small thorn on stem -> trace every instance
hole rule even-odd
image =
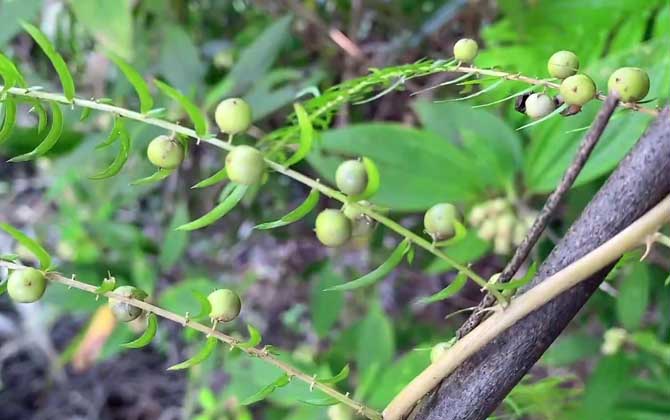
[[[190,321],[190,312],[187,311],[184,316],[184,320],[182,324],[184,326],[186,326]]]

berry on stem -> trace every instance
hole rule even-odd
[[[547,68],[550,75],[559,79],[564,79],[574,75],[577,73],[580,64],[577,55],[570,51],[558,51],[552,55],[548,61]]]
[[[648,74],[643,70],[639,68],[629,67],[624,67],[613,72],[608,81],[608,90],[611,94],[616,93],[623,102],[637,102],[643,99],[649,93],[650,82]]]
[[[582,74],[577,74],[564,79],[560,86],[560,93],[565,103],[572,105],[582,106],[595,97],[596,93],[596,87],[594,82],[589,76]]]
[[[41,271],[33,268],[27,268],[13,271],[10,275],[7,281],[7,291],[11,299],[16,302],[23,303],[31,303],[40,299],[43,295],[45,291],[47,282],[45,277]]]
[[[453,54],[456,60],[462,63],[468,64],[472,63],[478,52],[478,45],[476,41],[472,39],[468,38],[463,38],[456,42],[453,48]]]
[[[172,139],[165,135],[160,135],[151,141],[147,149],[147,157],[152,164],[160,168],[167,169],[175,169],[181,164],[184,158],[184,147],[176,140]]]
[[[230,135],[233,135],[247,131],[251,125],[252,121],[252,111],[250,105],[244,100],[240,98],[228,98],[219,103],[215,111],[215,120],[218,126],[221,131]]]
[[[211,306],[211,310],[209,315],[212,320],[222,322],[229,322],[237,318],[241,310],[241,300],[238,294],[229,289],[218,289],[209,294],[207,298]]]
[[[142,309],[124,302],[110,297],[108,301],[109,306],[116,319],[121,322],[129,322],[135,320],[141,315],[143,311]],[[141,290],[133,286],[119,286],[112,292],[128,298],[138,299],[143,301],[146,296]]]
[[[350,239],[352,232],[352,228],[350,220],[340,211],[333,209],[327,209],[320,212],[316,219],[315,226],[316,235],[320,242],[329,247],[337,247],[342,245]]]
[[[548,115],[555,110],[556,105],[554,99],[548,95],[543,93],[534,93],[529,96],[526,100],[525,105],[525,112],[530,118],[535,119],[539,119],[544,117]]]
[[[260,182],[264,173],[265,167],[265,162],[261,152],[250,146],[244,145],[240,145],[231,150],[226,157],[225,162],[226,171],[231,181],[244,185],[254,185]]]
[[[442,240],[454,235],[454,223],[457,218],[457,210],[451,203],[441,203],[433,206],[424,214],[424,227],[426,232],[435,240]]]
[[[358,160],[347,160],[339,165],[336,171],[336,185],[342,192],[348,195],[357,195],[362,193],[368,185],[368,176],[364,163]]]

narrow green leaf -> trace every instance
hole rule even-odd
[[[412,93],[411,96],[419,95],[419,94],[441,87],[456,84],[473,76],[475,74],[473,73],[467,73],[463,75],[454,79],[444,82],[440,84],[428,87],[417,91]]]
[[[186,369],[192,367],[201,363],[204,361],[212,354],[216,347],[218,342],[217,338],[212,336],[208,338],[205,345],[201,349],[201,350],[192,357],[178,364],[172,366],[166,369],[170,371]]]
[[[115,116],[112,128],[109,134],[105,140],[95,147],[99,149],[107,147],[111,145],[119,138],[121,134],[121,129],[126,128],[121,116]]]
[[[386,261],[373,271],[355,280],[326,289],[324,291],[339,291],[350,290],[371,285],[383,279],[401,262],[404,256],[409,250],[411,246],[409,240],[405,239],[400,243]]]
[[[47,270],[51,269],[51,264],[52,262],[51,257],[47,251],[35,240],[29,237],[22,232],[10,225],[5,223],[0,223],[0,228],[9,234],[18,242],[30,251],[38,260],[40,264],[40,268],[43,270]]]
[[[244,185],[237,185],[230,194],[224,199],[213,209],[208,213],[201,217],[189,223],[178,227],[177,230],[185,230],[189,231],[199,229],[212,224],[224,216],[234,208],[241,200],[248,189],[248,186]]]
[[[519,131],[528,128],[541,123],[559,114],[564,110],[566,109],[568,105],[567,104],[563,104],[557,108],[552,112],[544,117],[541,118],[533,121],[520,127],[515,130]]]
[[[38,117],[37,134],[41,134],[46,127],[48,122],[48,116],[46,110],[40,101],[35,99],[33,102],[33,106],[32,109],[37,113]]]
[[[312,189],[304,202],[281,218],[275,221],[263,223],[255,226],[254,229],[263,230],[271,229],[287,225],[297,221],[301,219],[312,211],[318,203],[320,194],[317,189]]]
[[[211,176],[203,180],[191,187],[192,189],[203,188],[211,186],[223,181],[228,178],[226,168],[224,167],[215,173]]]
[[[8,96],[4,102],[4,119],[2,127],[0,130],[0,144],[4,143],[10,136],[13,131],[14,126],[16,121],[16,103],[12,97]]]
[[[202,293],[196,290],[191,290],[192,294],[198,301],[200,306],[200,310],[196,315],[191,317],[191,319],[200,320],[208,318],[211,311],[211,305],[209,301],[206,296]]]
[[[130,83],[134,88],[140,100],[140,109],[143,114],[145,114],[151,110],[154,104],[154,102],[149,88],[146,82],[140,73],[132,67],[132,65],[119,56],[110,51],[106,54],[116,65],[122,72]]]
[[[341,369],[341,370],[338,374],[329,378],[320,379],[319,377],[318,381],[325,384],[334,384],[338,383],[342,381],[348,377],[350,372],[350,368],[348,364]]]
[[[438,101],[434,101],[437,103],[462,101],[474,98],[490,91],[496,88],[505,81],[505,79],[501,79],[485,88],[478,91],[472,94],[462,97]]]
[[[363,156],[362,160],[366,170],[368,178],[368,182],[364,191],[360,194],[355,196],[351,196],[350,199],[354,201],[358,201],[365,200],[371,197],[376,194],[380,187],[381,183],[380,174],[377,166],[372,159]]]
[[[464,272],[459,272],[455,279],[446,287],[442,290],[430,296],[420,299],[418,303],[427,304],[432,303],[446,299],[454,295],[460,291],[465,285],[467,281],[468,277]]]
[[[486,107],[500,103],[501,103],[514,98],[531,92],[535,89],[536,89],[536,86],[531,86],[531,87],[510,95],[498,100],[484,104],[476,105],[471,108],[475,108],[473,109],[479,108]]]
[[[112,163],[105,169],[99,173],[90,177],[93,180],[99,180],[109,178],[119,173],[127,161],[130,153],[131,141],[129,134],[123,123],[120,126],[120,147],[117,155]]]
[[[302,105],[298,103],[294,103],[294,108],[298,123],[300,132],[300,143],[296,152],[283,164],[287,167],[297,163],[304,159],[311,151],[314,137],[314,130],[309,116]]]
[[[50,129],[46,136],[38,146],[33,151],[10,159],[9,162],[21,162],[31,160],[44,155],[53,147],[60,138],[63,128],[63,115],[59,104],[52,101],[50,105],[52,113],[52,124]]]
[[[6,280],[1,283],[0,284],[0,295],[2,295],[6,292],[7,288],[7,282]]]
[[[147,177],[136,180],[130,183],[134,186],[141,185],[145,185],[161,181],[171,175],[175,171],[171,169],[167,169],[159,168],[155,173]]]
[[[79,121],[80,120],[82,122],[88,119],[88,118],[91,114],[92,109],[90,108],[84,107],[81,112]]]
[[[147,320],[147,326],[145,330],[141,336],[134,340],[130,342],[121,345],[126,348],[131,348],[135,349],[144,347],[150,343],[153,339],[157,331],[157,316],[153,313],[149,313]]]
[[[15,263],[21,260],[20,259],[19,255],[15,254],[4,254],[0,255],[0,260]]]
[[[22,22],[23,27],[31,36],[50,60],[60,79],[64,95],[70,102],[74,98],[75,92],[75,87],[73,79],[63,58],[56,50],[53,45],[48,39],[45,34],[41,32],[38,28],[26,22]]]
[[[290,383],[290,379],[287,374],[283,374],[277,378],[277,379],[254,394],[248,397],[241,402],[241,405],[247,406],[263,400],[264,399],[277,389],[281,388],[285,386]]]
[[[246,349],[255,347],[261,343],[262,337],[259,331],[253,325],[249,324],[247,326],[249,332],[250,338],[245,342],[236,345],[241,348]]]
[[[518,279],[514,279],[508,282],[504,283],[493,283],[488,286],[492,288],[500,291],[517,289],[529,283],[534,277],[537,271],[537,263],[534,262],[523,277]]]
[[[115,277],[111,276],[110,276],[102,280],[101,284],[95,291],[96,294],[102,294],[110,292],[114,290],[116,285],[116,281]]]
[[[4,80],[3,92],[12,87],[18,84],[21,87],[27,87],[26,81],[23,76],[12,61],[7,57],[0,52],[0,76],[2,76]]]
[[[338,400],[333,397],[329,396],[324,396],[326,397],[303,400],[299,400],[300,402],[308,405],[317,406],[329,406],[336,405],[340,403],[339,400]]]
[[[188,98],[176,89],[169,85],[159,80],[155,80],[154,82],[159,89],[166,95],[179,103],[189,116],[194,125],[195,130],[198,136],[203,137],[207,136],[207,121],[205,116],[195,104]]]

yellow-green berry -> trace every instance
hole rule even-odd
[[[9,296],[13,301],[21,303],[30,303],[39,300],[43,295],[45,291],[47,282],[45,277],[41,271],[33,268],[27,268],[13,271],[9,276],[7,283],[7,291]]]
[[[594,82],[589,76],[582,74],[577,74],[564,79],[560,86],[560,93],[565,103],[572,105],[582,106],[595,97],[596,91],[596,87]]]
[[[478,231],[478,236],[487,241],[491,240],[495,237],[497,228],[497,224],[495,219],[486,219],[481,225]]]
[[[446,353],[451,346],[451,343],[447,342],[442,342],[435,344],[432,348],[430,354],[430,359],[431,363],[435,363],[442,355]]]
[[[577,55],[570,51],[558,51],[552,55],[548,61],[547,68],[550,75],[559,79],[564,79],[577,73],[580,64]]]
[[[527,98],[525,103],[526,115],[533,119],[539,119],[544,117],[550,114],[555,110],[556,106],[554,99],[550,96],[546,94],[542,93],[534,93]]]
[[[643,99],[649,93],[650,81],[647,72],[639,68],[629,67],[625,67],[617,70],[611,75],[608,81],[608,90],[610,94],[617,94],[622,101],[627,102],[637,102]]]
[[[363,162],[356,160],[347,160],[339,165],[336,171],[336,184],[339,190],[348,195],[357,195],[363,192],[367,186],[368,182],[368,178],[367,171]]]
[[[316,235],[320,242],[326,246],[331,247],[337,247],[342,245],[348,241],[351,237],[352,231],[351,221],[340,211],[333,209],[326,209],[319,213],[316,219],[315,226]]]
[[[147,149],[147,157],[152,164],[163,169],[175,169],[181,164],[184,158],[184,147],[179,142],[164,135],[160,135],[151,141]]]
[[[225,133],[233,135],[247,131],[253,121],[252,116],[252,111],[250,105],[244,100],[240,98],[229,98],[220,102],[215,111],[215,120],[220,130]]]
[[[455,206],[449,203],[441,203],[433,206],[424,214],[424,227],[426,232],[435,240],[440,240],[445,239],[453,235],[455,230],[455,222],[458,216]]]
[[[226,157],[225,162],[226,171],[230,180],[236,183],[244,185],[254,185],[260,182],[264,173],[265,167],[265,162],[261,152],[251,146],[241,145],[232,149]]]
[[[223,322],[229,322],[237,318],[241,310],[241,300],[238,294],[229,289],[219,289],[209,294],[207,298],[211,306],[211,310],[209,315],[212,320]]]
[[[143,310],[137,307],[111,297],[110,297],[108,301],[109,306],[116,319],[121,322],[129,322],[135,320],[142,314]],[[146,294],[135,287],[131,286],[119,286],[112,293],[118,294],[127,298],[131,298],[139,300],[144,300]]]
[[[467,38],[463,38],[456,42],[453,48],[453,54],[456,60],[462,63],[469,64],[474,60],[477,55],[478,51],[478,45],[476,41],[472,39]]]

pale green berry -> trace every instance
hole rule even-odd
[[[439,360],[442,355],[446,353],[451,346],[451,343],[447,342],[442,342],[435,344],[432,348],[430,354],[430,359],[431,363],[435,363],[438,359]]]
[[[348,160],[341,163],[336,170],[336,184],[339,190],[348,195],[357,195],[363,192],[367,186],[368,182],[368,178],[367,171],[363,162],[356,160]]]
[[[626,339],[628,338],[628,334],[626,330],[621,328],[611,328],[605,332],[604,339],[603,343],[601,347],[601,352],[605,355],[613,355],[619,352],[621,348],[625,343]]]
[[[478,45],[476,41],[472,39],[467,38],[463,38],[456,42],[453,48],[453,54],[456,60],[462,63],[469,64],[474,60],[477,55],[478,51]]]
[[[351,237],[352,231],[351,221],[340,211],[332,209],[326,209],[319,213],[315,222],[315,227],[316,235],[320,242],[326,246],[331,247],[337,247],[342,245],[348,241]]]
[[[499,216],[497,220],[496,235],[505,237],[507,240],[511,240],[512,235],[514,226],[516,222],[515,216],[510,212]]]
[[[435,240],[440,240],[448,238],[454,234],[455,227],[455,221],[457,221],[457,210],[452,204],[446,203],[441,203],[433,206],[424,214],[424,230]]]
[[[558,51],[552,55],[548,61],[547,67],[550,75],[559,79],[564,79],[577,73],[580,64],[577,55],[570,51]]]
[[[164,135],[160,135],[151,141],[147,149],[147,157],[152,164],[160,168],[167,169],[175,169],[181,164],[184,158],[184,147],[179,142]]]
[[[252,111],[250,105],[244,100],[240,98],[229,98],[220,102],[215,111],[215,120],[220,130],[225,133],[233,135],[247,131],[251,125],[252,121]]]
[[[486,219],[487,215],[487,208],[483,205],[478,205],[473,207],[468,215],[468,219],[469,223],[473,226],[479,226]]]
[[[544,117],[550,114],[554,111],[556,107],[554,99],[550,96],[546,94],[542,93],[534,93],[527,98],[525,103],[526,113],[530,118],[535,119],[539,119]]]
[[[365,200],[361,200],[356,203],[345,203],[342,210],[343,214],[349,219],[353,221],[365,217],[365,213],[361,210],[364,208],[369,208],[371,203]]]
[[[108,301],[109,306],[116,319],[121,322],[129,322],[135,320],[142,314],[143,310],[137,307],[111,297],[110,297]],[[144,300],[145,294],[134,286],[121,286],[115,289],[113,293],[121,295],[127,298],[132,298],[140,300]]]
[[[582,74],[577,74],[564,79],[560,86],[560,93],[565,103],[569,105],[573,105],[582,106],[595,97],[596,93],[596,87],[594,82],[589,76]]]
[[[497,224],[495,219],[486,219],[481,225],[478,231],[478,236],[487,241],[491,240],[495,237],[497,228]]]
[[[608,81],[608,89],[610,94],[616,93],[623,102],[637,102],[643,99],[649,93],[650,82],[648,74],[643,70],[639,68],[629,67],[625,67],[617,70],[611,75]]]
[[[241,310],[241,300],[238,294],[229,289],[219,289],[209,294],[207,298],[211,306],[211,310],[209,315],[211,319],[222,322],[229,322],[237,318]]]
[[[233,148],[226,157],[225,162],[225,166],[229,179],[236,183],[244,185],[254,185],[259,183],[262,179],[265,169],[265,162],[262,154],[256,149],[250,146],[245,145],[241,145]]]
[[[511,237],[501,235],[494,237],[494,253],[501,255],[506,255],[510,253],[512,244],[511,241]]]
[[[39,300],[43,295],[45,291],[47,282],[43,273],[36,269],[32,268],[27,268],[13,271],[9,276],[7,283],[7,291],[11,299],[16,302],[23,303],[30,303]]]
[[[510,210],[510,202],[503,198],[496,198],[498,199],[490,200],[487,204],[488,209],[489,213],[489,216],[494,216],[507,211]]]

